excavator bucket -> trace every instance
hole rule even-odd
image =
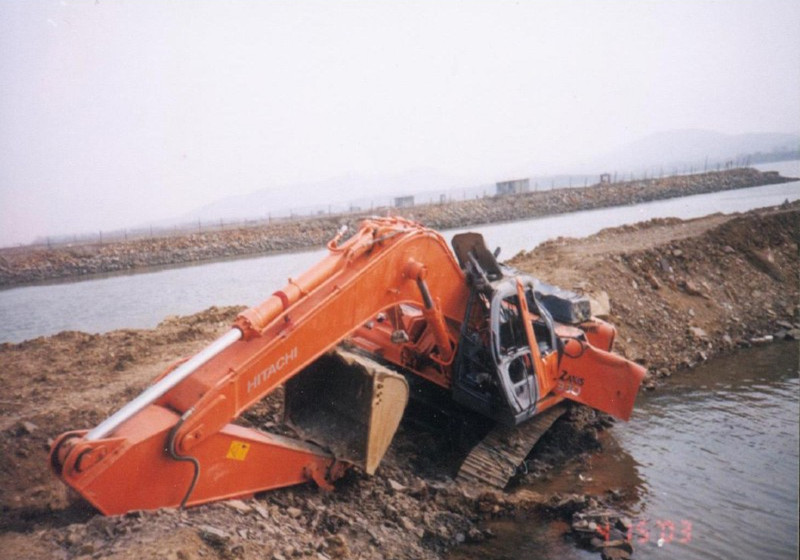
[[[339,460],[357,465],[369,474],[373,474],[389,446],[401,420],[409,395],[408,383],[405,378],[373,360],[342,349],[338,349],[321,357],[296,376],[286,381],[284,414],[286,422],[304,438],[326,448]]]

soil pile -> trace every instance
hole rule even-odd
[[[52,438],[67,430],[92,427],[141,391],[151,379],[180,357],[193,354],[228,328],[239,308],[212,309],[189,317],[167,319],[154,330],[123,330],[100,335],[66,332],[17,344],[0,344],[0,381],[5,389],[0,404],[0,547],[9,558],[275,558],[439,558],[448,548],[493,537],[480,526],[480,520],[537,511],[570,519],[574,511],[602,507],[609,496],[522,492],[507,494],[453,483],[453,464],[460,451],[447,436],[404,422],[375,477],[353,471],[329,494],[309,485],[269,492],[247,501],[234,500],[184,510],[163,510],[105,517],[70,499],[65,488],[49,472],[47,454]],[[590,293],[598,302],[596,309],[619,328],[617,349],[647,366],[656,377],[744,345],[800,336],[798,242],[800,227],[800,204],[734,216],[713,216],[692,221],[658,220],[604,231],[587,239],[556,239],[515,257],[511,263],[551,283]],[[536,446],[529,476],[542,476],[548,469],[598,445],[596,433],[608,420],[577,406]],[[240,419],[247,425],[270,428],[280,419],[280,392],[275,393]]]
[[[547,282],[590,295],[594,299],[593,312],[607,319],[620,330],[614,349],[648,368],[653,376],[666,377],[679,368],[689,368],[716,355],[738,347],[786,338],[798,339],[798,244],[800,237],[800,203],[740,215],[716,215],[693,220],[661,219],[605,230],[585,239],[556,239],[542,244],[532,251],[516,255],[509,263]]]

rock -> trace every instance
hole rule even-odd
[[[224,502],[224,505],[237,512],[241,514],[245,514],[249,513],[254,510],[251,506],[240,500],[235,499],[233,500],[228,500]]]
[[[299,518],[302,514],[303,513],[301,509],[294,507],[288,507],[286,512],[291,518],[295,519]]]
[[[340,534],[330,536],[326,540],[326,552],[332,559],[343,558],[350,558],[350,551],[346,540],[344,536]]]
[[[486,534],[475,527],[471,527],[468,531],[466,535],[466,541],[470,543],[476,543],[481,542],[487,538]]]
[[[651,273],[647,273],[645,277],[648,282],[653,290],[658,290],[661,288],[661,284],[659,280]]]
[[[32,422],[28,421],[22,421],[19,425],[19,429],[20,435],[31,435],[40,428]]]
[[[604,291],[589,294],[590,308],[592,315],[601,318],[606,318],[611,314],[610,301],[608,293]]]
[[[416,532],[416,525],[406,516],[400,516],[399,521],[401,526],[406,530],[412,532]]]
[[[754,346],[761,345],[765,345],[769,344],[773,342],[773,335],[766,335],[761,337],[755,337],[751,338],[749,342]]]
[[[626,539],[616,539],[614,540],[610,540],[606,542],[605,547],[610,548],[614,548],[626,551],[627,552],[632,555],[633,553],[633,547],[630,541]]]
[[[383,540],[375,531],[375,530],[369,527],[365,527],[367,532],[370,537],[370,540],[372,544],[379,547],[383,545]]]
[[[257,503],[253,503],[252,508],[264,519],[270,519],[270,517],[268,511],[261,505]]]
[[[393,492],[404,492],[407,488],[407,487],[400,483],[390,478],[386,481],[388,486]]]
[[[625,550],[617,548],[603,548],[601,555],[601,560],[628,560],[631,558],[631,554]]]
[[[223,546],[230,540],[230,536],[224,531],[215,527],[207,525],[203,525],[198,528],[200,537],[211,545],[214,546]]]
[[[422,500],[427,499],[430,493],[427,483],[421,479],[416,482],[416,484],[410,489],[410,495],[414,497]]]
[[[65,544],[70,547],[78,544],[82,541],[85,536],[85,527],[76,525],[70,527],[64,540]]]
[[[559,513],[563,515],[569,515],[583,508],[588,500],[587,496],[579,494],[553,494],[548,501],[547,507],[550,511]]]
[[[722,338],[724,345],[730,348],[734,346],[734,342],[730,335],[726,333],[727,334],[724,334]]]
[[[689,295],[702,297],[705,298],[709,298],[705,294],[697,284],[691,280],[685,280],[683,287],[685,292]]]
[[[704,341],[708,340],[708,333],[703,329],[699,327],[689,326],[689,332],[692,337],[698,340]]]
[[[571,526],[572,530],[582,532],[589,532],[593,530],[589,528],[589,521],[580,517],[579,519],[573,520]]]

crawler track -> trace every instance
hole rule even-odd
[[[567,409],[566,405],[561,403],[545,411],[519,426],[514,428],[498,425],[478,444],[474,447],[461,466],[456,479],[461,482],[480,483],[503,489],[516,473],[519,466],[539,439]]]

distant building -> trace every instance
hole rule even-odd
[[[600,184],[610,184],[611,182],[611,175],[608,173],[604,173],[600,175]]]
[[[397,208],[408,208],[414,206],[414,196],[403,196],[401,197],[396,197],[394,200],[394,206]]]
[[[514,180],[499,182],[496,183],[496,195],[502,195],[517,194],[529,191],[529,179],[517,179],[519,180]]]

